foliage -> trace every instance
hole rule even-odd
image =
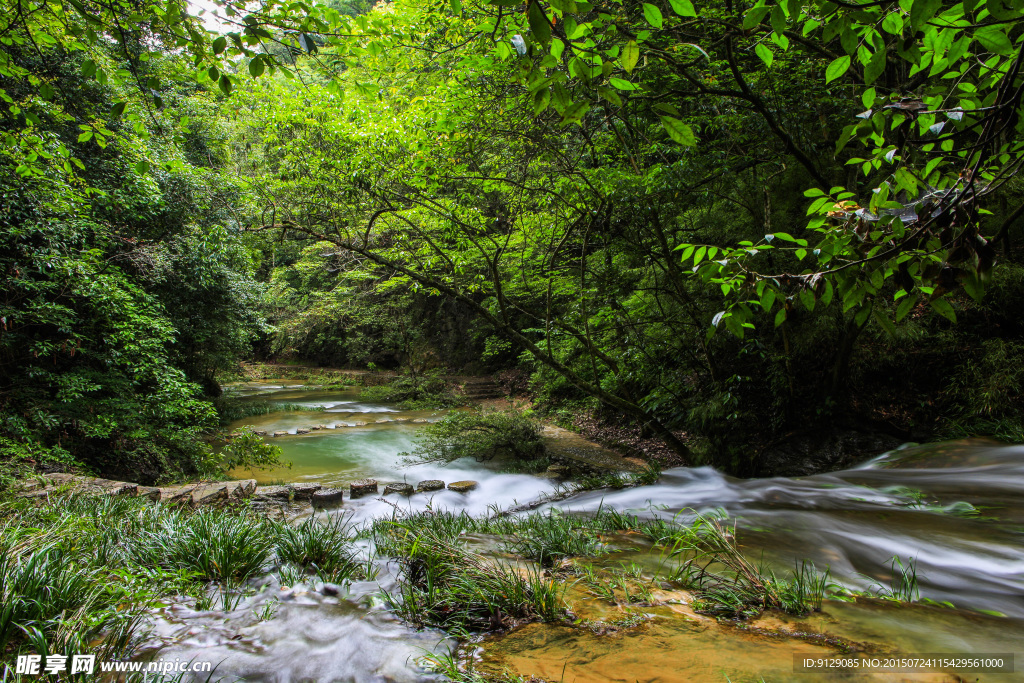
[[[270,444],[250,429],[243,428],[237,436],[230,437],[229,442],[220,450],[221,466],[224,470],[241,469],[251,470],[260,469],[271,469],[282,465],[280,447]]]
[[[456,395],[450,382],[436,372],[417,375],[403,375],[386,384],[363,386],[359,395],[363,400],[393,404],[406,409],[435,409],[460,407],[466,403],[465,399]]]
[[[544,451],[540,430],[540,423],[526,412],[511,408],[507,410],[461,411],[452,411],[437,421],[426,425],[418,434],[415,450],[405,455],[412,461],[450,463],[463,457],[472,457],[480,461],[489,460],[499,455],[519,460],[534,460]]]

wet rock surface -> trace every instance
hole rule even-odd
[[[439,480],[426,480],[419,482],[416,486],[416,492],[426,492],[444,489],[445,485],[443,481]]]
[[[202,482],[175,486],[155,487],[141,486],[131,482],[117,481],[72,474],[53,473],[44,475],[21,493],[21,497],[41,499],[73,493],[81,495],[142,497],[154,502],[198,506],[225,502],[231,499],[239,500],[251,498],[257,487],[254,479],[220,482]]]
[[[470,480],[461,481],[449,483],[447,489],[460,493],[467,493],[477,488],[478,486],[478,482]]]
[[[362,479],[350,483],[349,488],[351,497],[356,498],[371,494],[374,494],[378,492],[378,482],[373,479]]]
[[[341,506],[343,501],[343,489],[337,488],[323,488],[313,493],[311,500],[313,507],[321,509]]]
[[[390,483],[385,486],[383,493],[384,495],[395,494],[405,495],[407,496],[413,494],[415,490],[412,484],[405,483]]]

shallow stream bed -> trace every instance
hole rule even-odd
[[[481,669],[568,682],[861,680],[882,681],[1024,681],[1024,447],[972,441],[903,448],[844,471],[801,478],[736,480],[709,468],[675,468],[653,486],[579,493],[546,507],[586,515],[605,508],[683,520],[720,509],[736,527],[736,542],[746,556],[784,575],[805,559],[830,570],[833,580],[852,590],[881,593],[891,586],[893,557],[915,567],[923,602],[911,604],[861,597],[852,602],[827,600],[822,611],[801,618],[770,612],[753,621],[720,621],[694,613],[684,600],[626,606],[570,593],[581,624],[529,624],[507,634],[488,636],[471,647]],[[327,596],[315,581],[284,587],[275,575],[252,583],[253,592],[230,611],[195,612],[184,606],[169,607],[157,615],[150,653],[159,657],[219,662],[218,676],[264,681],[438,681],[419,661],[425,651],[444,652],[454,644],[437,631],[412,629],[387,611],[378,593],[394,587],[394,566],[381,559],[377,579],[352,585],[337,596]],[[236,422],[271,432],[326,423],[330,429],[273,438],[295,466],[258,475],[260,481],[314,481],[328,486],[370,476],[383,482],[475,479],[481,486],[467,495],[446,491],[403,498],[346,500],[338,514],[350,514],[357,523],[401,510],[448,509],[483,515],[550,494],[556,485],[539,477],[496,473],[494,466],[472,462],[404,467],[401,452],[410,450],[420,421],[439,417],[430,411],[407,411],[359,401],[357,390],[318,391],[280,384],[251,387],[263,399],[324,410],[276,412]],[[794,654],[838,656],[852,646],[854,657],[943,653],[1015,653],[1017,673],[873,673],[852,668],[824,673],[794,673]],[[608,537],[612,552],[601,563],[656,570],[665,553],[635,537]],[[586,619],[610,625],[595,629]]]

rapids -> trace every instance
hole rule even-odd
[[[721,510],[737,525],[736,538],[743,553],[783,574],[805,559],[830,570],[834,581],[853,589],[872,591],[889,584],[892,557],[915,561],[923,603],[907,605],[875,599],[827,600],[823,611],[802,619],[769,614],[749,624],[724,624],[668,606],[643,608],[647,623],[605,636],[564,626],[533,624],[507,635],[485,638],[478,656],[484,665],[576,683],[614,681],[961,680],[944,674],[793,673],[793,652],[837,653],[818,636],[845,639],[882,653],[1016,653],[1018,672],[1024,664],[1024,447],[975,440],[900,448],[849,470],[800,478],[734,479],[708,467],[671,469],[653,486],[584,492],[544,506],[585,514],[609,507],[645,515],[692,517],[693,513]],[[323,595],[315,584],[282,587],[272,575],[253,583],[253,593],[231,611],[196,612],[183,604],[155,613],[149,656],[214,661],[218,676],[258,681],[304,681],[403,682],[439,680],[418,662],[424,651],[443,652],[453,644],[440,632],[412,630],[390,614],[375,595],[395,584],[390,565],[381,560],[377,581],[356,583],[336,598]],[[481,487],[466,495],[446,491],[390,501],[405,509],[444,508],[478,514],[538,499],[556,490],[553,482],[529,475],[499,474],[492,465],[468,461],[445,467],[426,465],[405,467],[400,452],[410,450],[420,419],[436,419],[431,411],[406,411],[359,401],[357,390],[321,391],[279,383],[246,386],[242,392],[281,403],[298,403],[324,410],[276,412],[236,422],[271,432],[319,424],[366,424],[274,438],[294,467],[257,475],[261,481],[314,481],[333,485],[368,476],[384,481],[477,479]],[[619,550],[607,560],[653,566],[660,558],[649,546],[630,539],[618,539]],[[395,512],[392,504],[370,497],[345,503],[341,511],[359,522]],[[972,674],[969,680],[1024,680],[1024,674]],[[261,621],[257,615],[267,602],[276,608],[275,617]]]

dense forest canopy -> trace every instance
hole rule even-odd
[[[779,471],[769,448],[795,433],[871,427],[906,439],[981,433],[1019,440],[1024,276],[1016,254],[1024,198],[1021,188],[1022,0],[748,2],[402,1],[378,4],[217,2],[216,21],[180,1],[4,0],[0,29],[1,164],[0,445],[5,461],[58,461],[150,480],[204,471],[211,457],[201,435],[216,424],[217,373],[254,355],[349,366],[527,373],[540,404],[627,418],[689,462],[710,462],[744,475]]]

